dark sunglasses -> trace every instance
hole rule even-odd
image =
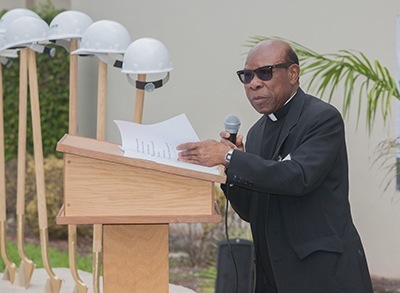
[[[284,63],[273,65],[271,65],[260,67],[254,70],[246,69],[237,71],[237,74],[240,80],[243,84],[248,84],[251,82],[255,75],[261,80],[266,81],[271,80],[273,76],[272,69],[275,68],[286,68],[290,67],[293,63],[287,62],[288,63]]]

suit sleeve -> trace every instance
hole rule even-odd
[[[344,127],[342,118],[339,112],[332,107],[326,107],[316,114],[312,113],[312,119],[310,119],[311,115],[305,115],[291,131],[286,139],[283,149],[287,153],[281,153],[283,158],[290,154],[290,159],[281,161],[266,160],[257,155],[238,151],[234,151],[229,166],[226,171],[227,175],[227,183],[248,190],[279,195],[301,196],[306,194],[319,187],[334,166],[341,159],[347,160],[344,135]]]

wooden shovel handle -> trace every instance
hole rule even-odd
[[[104,141],[105,139],[106,115],[106,107],[107,85],[107,64],[99,59],[98,78],[98,88],[97,111],[97,131],[96,138],[99,140]]]
[[[17,175],[17,215],[24,215],[25,211],[25,192],[26,170],[26,144],[27,122],[27,107],[28,85],[28,49],[24,48],[20,50],[20,60],[19,83],[19,111],[18,134],[18,152]]]
[[[0,64],[0,221],[5,223],[6,219],[6,192],[5,179],[6,181],[5,174],[5,169],[4,146],[4,129],[3,106],[3,88],[2,67]]]
[[[32,50],[28,48],[28,61],[29,83],[31,108],[33,135],[35,166],[36,176],[37,198],[38,203],[39,225],[40,229],[47,229],[47,213],[45,189],[44,164],[42,142],[39,97],[36,63],[36,53]]]
[[[77,103],[78,87],[77,89],[78,83],[78,55],[70,54],[70,61],[69,84],[69,135],[77,135]],[[72,52],[78,48],[78,39],[71,39],[70,44],[70,52]]]
[[[141,89],[136,89],[136,93],[134,110],[134,114],[133,121],[136,123],[142,123],[143,112],[144,104],[144,99],[145,91]],[[144,74],[138,74],[138,78],[137,76],[138,81],[146,82],[146,75]]]

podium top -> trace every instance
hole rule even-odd
[[[182,167],[177,164],[172,165],[139,158],[126,157],[117,144],[98,140],[91,138],[77,136],[66,134],[57,144],[56,150],[60,152],[97,159],[110,162],[154,170],[197,179],[219,183],[226,183],[226,177],[222,168],[219,168],[219,174],[203,171],[200,166],[189,164],[183,164]]]

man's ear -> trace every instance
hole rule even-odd
[[[299,65],[295,64],[292,64],[289,68],[290,80],[293,85],[299,81],[300,69]]]

